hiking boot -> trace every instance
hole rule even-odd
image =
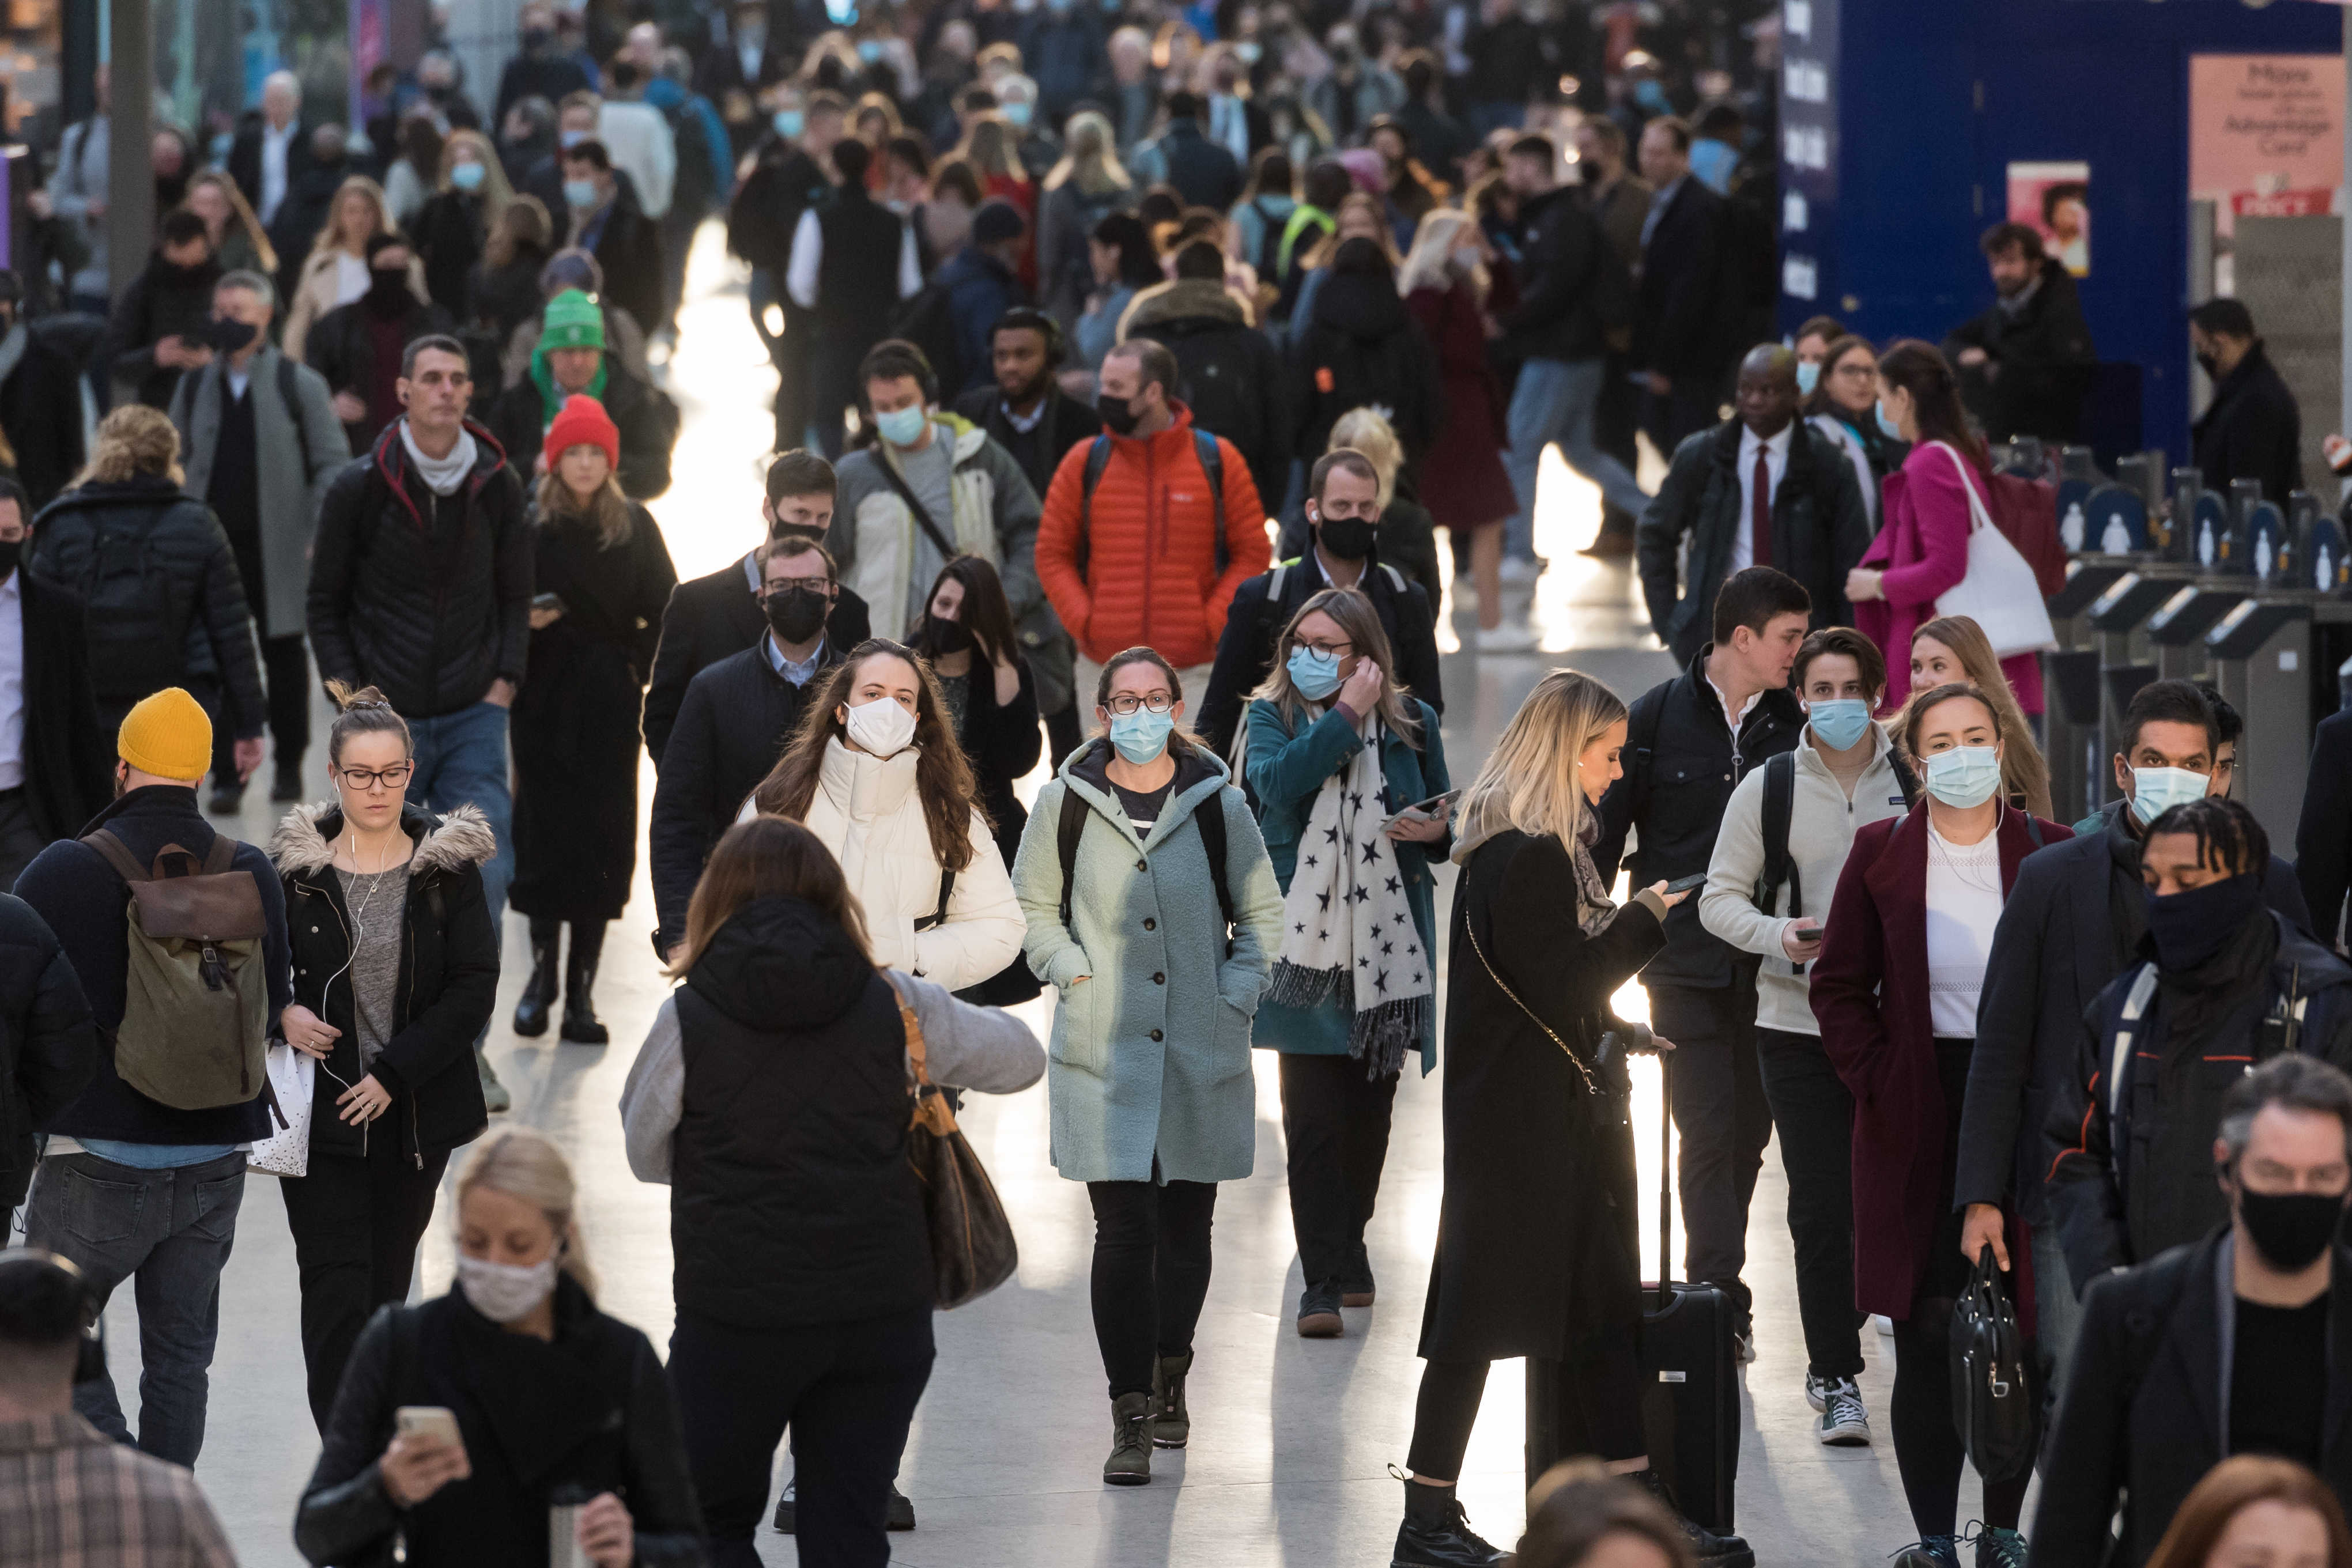
[[[1335,1284],[1327,1282],[1310,1286],[1302,1293],[1297,1317],[1297,1331],[1301,1337],[1338,1337],[1344,1333],[1344,1322],[1340,1315],[1341,1293]]]
[[[1375,1304],[1376,1286],[1367,1249],[1360,1239],[1355,1246],[1349,1265],[1342,1273],[1338,1282],[1340,1292],[1340,1304],[1347,1308],[1368,1308]]]
[[[1154,1367],[1152,1442],[1157,1448],[1183,1448],[1189,1440],[1189,1416],[1185,1396],[1185,1381],[1193,1359],[1192,1352],[1179,1355],[1158,1357]]]
[[[1893,1568],[1958,1568],[1958,1538],[1952,1535],[1928,1535],[1896,1552],[1892,1560]]]
[[[1974,1568],[2023,1568],[2027,1561],[2027,1541],[2021,1534],[2013,1530],[1988,1526],[1971,1521],[1975,1532],[1964,1539],[1974,1545]]]
[[[300,758],[280,758],[276,762],[271,797],[273,802],[289,803],[303,800],[304,793]]]
[[[1867,1447],[1871,1440],[1867,1413],[1853,1378],[1822,1379],[1808,1374],[1805,1395],[1811,1406],[1821,1415],[1816,1426],[1818,1438],[1824,1446]]]
[[[511,1110],[511,1094],[499,1080],[481,1049],[478,1045],[475,1050],[478,1076],[487,1112],[495,1114]]]
[[[560,922],[532,920],[529,931],[534,967],[513,1012],[512,1026],[515,1034],[528,1039],[543,1035],[549,1024],[550,1011],[559,994]]]
[[[1113,1446],[1102,1471],[1106,1484],[1124,1486],[1147,1485],[1150,1480],[1150,1463],[1152,1448],[1153,1402],[1150,1394],[1131,1392],[1114,1399]]]
[[[571,949],[566,960],[563,1007],[559,1038],[567,1042],[604,1045],[609,1042],[609,1030],[595,1016],[592,996],[604,931],[604,923],[573,922],[572,925]]]
[[[1434,1486],[1406,1478],[1404,1515],[1392,1552],[1391,1568],[1496,1568],[1513,1560],[1471,1530],[1454,1486]]]
[[[1669,1485],[1655,1469],[1648,1468],[1631,1473],[1627,1478],[1647,1490],[1673,1513],[1691,1545],[1693,1554],[1702,1568],[1755,1568],[1756,1557],[1745,1540],[1736,1534],[1717,1533],[1689,1519],[1681,1510]]]

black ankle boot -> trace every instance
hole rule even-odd
[[[1393,1550],[1391,1568],[1495,1568],[1510,1561],[1509,1556],[1473,1532],[1453,1486],[1433,1486],[1409,1478],[1404,1480],[1405,1511]]]
[[[591,924],[576,922],[572,924],[572,941],[565,971],[563,1008],[559,1037],[565,1041],[602,1045],[609,1042],[609,1030],[596,1019],[592,995],[605,928],[604,922]]]
[[[304,795],[300,756],[289,757],[281,755],[276,759],[271,800],[275,802],[284,803],[300,801]]]
[[[1736,1534],[1719,1534],[1690,1520],[1682,1511],[1670,1487],[1656,1469],[1646,1468],[1627,1477],[1648,1490],[1675,1515],[1691,1545],[1693,1554],[1702,1568],[1755,1568],[1756,1557],[1743,1538]]]
[[[559,994],[558,961],[562,923],[534,919],[529,925],[534,967],[514,1011],[512,1026],[516,1035],[536,1039],[546,1031],[551,1009]]]

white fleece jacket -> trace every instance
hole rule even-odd
[[[1789,909],[1790,888],[1782,886],[1773,914],[1758,911],[1751,898],[1763,866],[1762,813],[1766,768],[1752,768],[1739,782],[1727,804],[1699,903],[1699,918],[1705,928],[1737,949],[1763,956],[1758,979],[1758,1026],[1784,1032],[1818,1036],[1821,1031],[1809,1002],[1809,974],[1796,973],[1781,945],[1783,931],[1801,915],[1825,924],[1840,874],[1859,826],[1906,811],[1890,757],[1890,741],[1882,725],[1873,723],[1874,758],[1857,781],[1852,800],[1812,746],[1810,726],[1799,739],[1789,840],[1790,853],[1804,894],[1801,910]]]

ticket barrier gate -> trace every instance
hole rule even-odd
[[[2291,842],[2298,822],[2313,727],[2341,702],[2337,673],[2352,643],[2352,563],[2347,563],[2344,530],[2305,492],[2292,497],[2285,520],[2257,517],[2250,546],[2254,559],[2273,562],[2253,593],[2223,616],[2204,637],[2210,677],[2245,723],[2237,755],[2232,795],[2249,807],[2276,841]]]
[[[2148,504],[2151,487],[2160,491],[2161,455],[2129,455],[2118,462],[2116,480],[2105,480],[2089,462],[2086,449],[2068,448],[2061,458],[2055,489],[2061,537],[2070,552],[2065,585],[2048,601],[2057,648],[2042,655],[2044,692],[2043,747],[2051,768],[2053,808],[2063,821],[2075,821],[2097,808],[2110,790],[2105,761],[2108,716],[2101,669],[2111,654],[2128,663],[2131,628],[2159,608],[2165,593],[2139,585],[2157,562],[2156,509]],[[2123,627],[2115,633],[2101,623]]]
[[[2047,602],[2059,648],[2042,655],[2045,706],[2043,748],[2050,768],[2053,805],[2060,820],[2071,822],[2086,815],[2099,804],[2098,775],[2105,750],[2098,648],[2089,617],[2090,607],[2132,569],[2131,559],[2092,555],[2070,559],[2065,585]]]
[[[2234,480],[2225,501],[2204,490],[2197,494],[2195,530],[2188,544],[2199,575],[2165,602],[2148,622],[2158,679],[2203,679],[2208,674],[2207,633],[2279,569],[2284,517],[2279,507],[2263,499],[2258,480]],[[2267,564],[2263,576],[2256,575],[2255,561],[2258,552]]]

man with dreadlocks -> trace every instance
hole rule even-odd
[[[2261,885],[2271,858],[2268,838],[2247,808],[2224,797],[2209,797],[2169,808],[2147,825],[2140,855],[2147,934],[2137,956],[2085,1009],[2082,1052],[2053,1109],[2046,1136],[2052,1158],[2047,1191],[2072,1279],[2084,1284],[2205,1236],[2230,1219],[2229,1200],[2211,1175],[2211,1150],[2226,1094],[2248,1071],[2271,1057],[2292,1051],[2352,1068],[2352,968],[2284,917],[2264,908]]]

